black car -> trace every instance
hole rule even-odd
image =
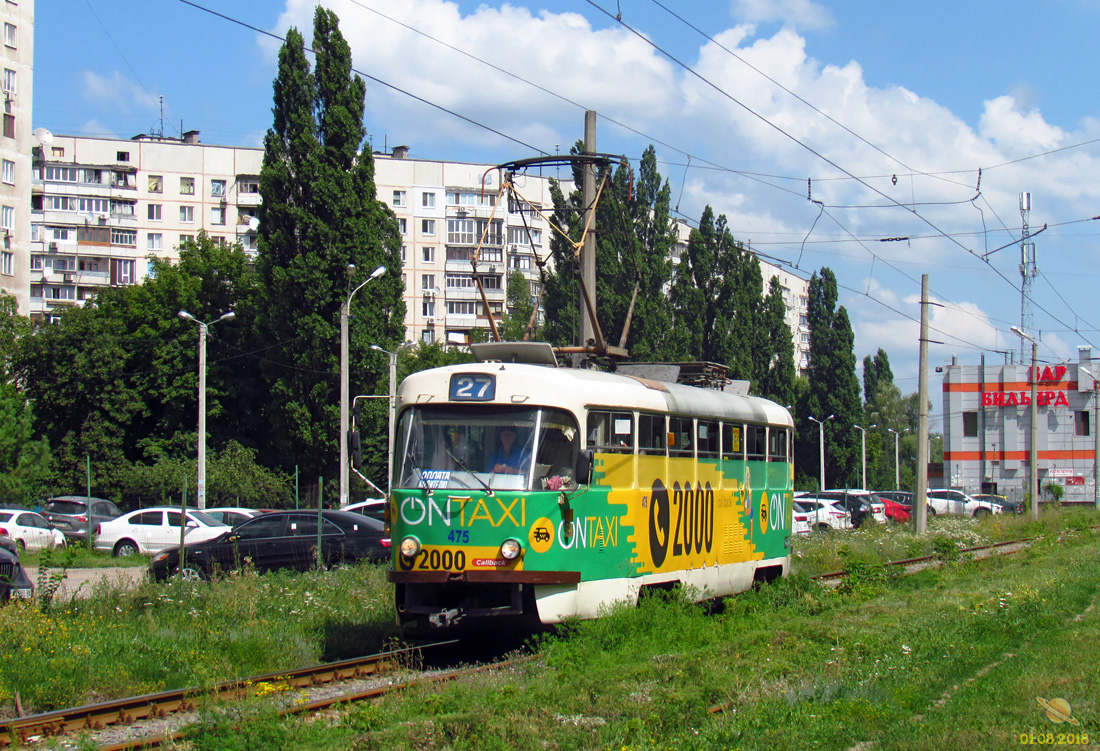
[[[153,557],[150,570],[155,580],[161,581],[177,573],[187,578],[207,579],[216,572],[240,568],[247,561],[260,572],[286,568],[304,571],[315,567],[318,536],[317,513],[303,510],[265,513],[240,524],[217,538],[204,542],[189,544],[184,547],[185,560],[181,571],[178,545],[168,548]],[[389,539],[384,542],[384,524],[356,513],[326,509],[322,514],[321,553],[324,565],[360,561],[384,561],[390,558]]]
[[[827,490],[812,494],[816,498],[842,502],[846,510],[850,513],[853,528],[858,528],[863,522],[869,518],[874,522],[872,503],[882,501],[872,494],[863,492],[854,493],[843,490]]]
[[[123,513],[112,501],[93,497],[69,495],[53,497],[47,501],[41,513],[54,528],[60,530],[69,541],[87,541],[89,526],[93,531],[99,523],[119,517]]]
[[[20,563],[17,545],[11,538],[0,537],[0,603],[10,600],[14,591],[24,591],[28,593],[33,592],[33,584]]]

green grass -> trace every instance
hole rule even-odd
[[[109,552],[90,550],[81,544],[75,543],[61,549],[22,551],[20,557],[23,567],[40,567],[45,564],[51,568],[63,567],[76,569],[118,567],[140,567],[149,565],[150,555],[139,555],[123,557],[114,557]]]
[[[554,635],[539,639],[539,659],[458,682],[417,686],[379,700],[301,718],[280,718],[262,701],[225,711],[210,709],[180,748],[205,749],[582,749],[645,751],[660,749],[870,749],[1017,748],[1021,733],[1073,731],[1100,738],[1100,579],[1096,574],[1100,537],[1088,529],[1094,515],[1050,511],[1038,525],[1053,535],[1019,554],[979,561],[962,560],[901,579],[873,565],[879,560],[921,554],[901,529],[872,529],[798,544],[800,574],[728,600],[716,615],[673,594],[648,598],[638,607],[615,608],[600,620],[567,624]],[[260,673],[370,651],[392,632],[392,592],[380,567],[364,566],[322,574],[241,575],[211,584],[144,585],[129,593],[106,587],[90,600],[46,609],[27,602],[0,609],[0,701],[9,709],[16,690],[28,711]],[[922,549],[966,544],[1027,536],[1041,530],[1019,518],[980,522],[939,519]],[[847,586],[829,591],[810,581],[808,559],[824,571],[856,564]],[[1052,725],[1036,698],[1068,700],[1081,726]]]
[[[883,579],[845,593],[825,590],[802,574],[726,601],[723,613],[713,615],[674,596],[648,598],[640,607],[616,609],[601,620],[568,624],[559,634],[542,640],[540,660],[455,683],[419,686],[370,704],[356,704],[318,719],[278,718],[264,711],[231,729],[215,714],[188,739],[188,748],[405,749],[603,749],[625,751],[668,749],[869,749],[1018,748],[1020,733],[1074,731],[1100,738],[1100,583],[1094,563],[1100,553],[1100,537],[1058,521],[1064,535],[1016,555],[980,561],[962,561],[900,579]],[[1052,725],[1036,699],[1065,698],[1081,726]]]

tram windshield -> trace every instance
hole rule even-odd
[[[576,487],[574,476],[579,446],[579,434],[576,419],[569,413],[559,409],[478,405],[474,408],[452,405],[418,405],[405,411],[400,418],[395,441],[395,470],[394,487],[469,490],[556,490]]]

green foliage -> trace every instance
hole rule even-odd
[[[1050,482],[1044,486],[1044,491],[1051,499],[1056,504],[1060,503],[1064,493],[1064,488],[1059,484],[1055,482]]]
[[[391,210],[376,199],[373,157],[363,146],[364,82],[351,72],[350,48],[340,33],[336,14],[319,7],[315,12],[313,45],[315,64],[311,71],[300,32],[291,28],[280,51],[272,129],[268,130],[260,179],[261,195],[258,268],[266,293],[258,302],[258,341],[271,348],[262,368],[269,387],[264,415],[267,425],[265,448],[288,471],[297,465],[307,477],[337,473],[339,406],[339,314],[341,305],[372,269],[384,264],[389,272],[368,282],[370,288],[352,299],[349,350],[352,394],[385,393],[387,368],[374,368],[370,343],[392,349],[403,337],[404,308],[400,270],[400,235]],[[348,279],[348,264],[357,266],[357,275]]]
[[[523,341],[529,334],[528,328],[535,311],[535,303],[530,290],[530,285],[525,275],[516,269],[508,278],[507,287],[507,311],[499,324],[499,331],[504,341]],[[537,319],[533,328],[528,338],[533,341],[539,341]]]

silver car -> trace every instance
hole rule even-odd
[[[93,531],[99,523],[119,517],[123,512],[111,501],[93,497],[68,495],[53,497],[47,501],[41,513],[54,528],[60,530],[68,541],[87,542],[89,526]]]
[[[1003,513],[1003,507],[987,500],[980,500],[962,491],[954,489],[932,489],[927,491],[927,497],[929,516],[934,516],[938,514],[957,514],[971,516],[979,518],[993,514]]]

